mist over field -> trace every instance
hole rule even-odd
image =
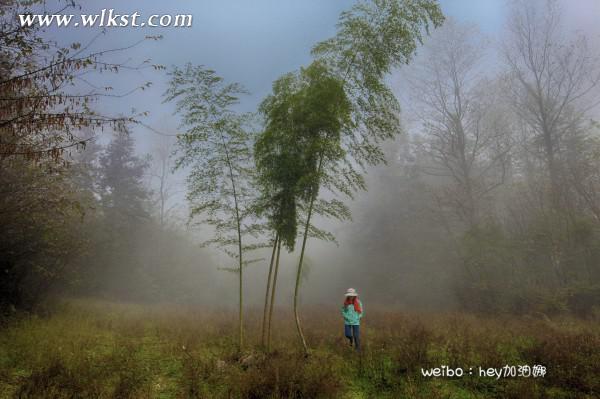
[[[593,398],[600,395],[600,94],[600,4],[593,0],[519,0],[201,1],[122,1],[2,0],[0,8],[0,398]],[[100,25],[83,23],[91,15]]]

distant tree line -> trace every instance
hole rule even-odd
[[[508,16],[507,29],[499,44],[493,45],[475,27],[449,20],[429,38],[415,63],[404,71],[407,109],[412,120],[407,126],[408,134],[389,151],[390,168],[376,172],[382,176],[372,187],[382,206],[368,211],[354,240],[359,243],[366,233],[375,235],[374,244],[362,255],[367,259],[378,259],[383,265],[371,278],[371,284],[381,284],[392,300],[406,301],[405,291],[420,296],[412,287],[430,286],[433,291],[447,285],[453,286],[452,296],[461,308],[484,313],[551,314],[569,312],[590,316],[600,307],[600,136],[595,112],[600,99],[600,59],[583,34],[569,33],[561,21],[561,10],[556,1],[516,2]]]
[[[133,43],[130,47],[90,51],[86,44],[74,43],[65,49],[50,40],[36,27],[20,27],[17,16],[43,3],[9,1],[0,3],[0,238],[0,310],[3,314],[18,310],[32,310],[42,304],[51,292],[92,293],[139,300],[181,297],[192,292],[177,285],[183,282],[174,281],[167,265],[174,269],[197,265],[205,255],[175,229],[165,228],[164,189],[157,223],[153,203],[156,196],[147,187],[148,160],[135,157],[133,139],[126,128],[142,115],[109,115],[99,112],[97,105],[105,99],[125,95],[106,87],[95,87],[92,91],[83,83],[90,72],[117,73],[123,70],[162,67],[143,64],[139,66],[112,63],[107,54],[123,52],[142,43]],[[97,143],[97,131],[115,131],[115,139],[105,148]],[[149,83],[144,82],[124,90],[131,92],[144,89]],[[58,13],[75,5],[57,1]]]

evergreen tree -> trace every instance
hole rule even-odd
[[[100,289],[108,289],[115,292],[118,296],[130,298],[140,296],[132,288],[134,281],[144,274],[144,266],[135,252],[137,235],[150,220],[149,209],[150,194],[144,184],[144,178],[148,165],[148,161],[135,155],[134,140],[130,133],[116,134],[99,158],[99,171],[98,182],[100,214],[100,227],[97,238],[98,244],[95,260],[99,263],[93,266],[91,272],[98,274],[93,279]]]

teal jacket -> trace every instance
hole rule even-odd
[[[348,305],[343,305],[341,308],[341,313],[344,318],[344,323],[347,325],[360,325],[360,320],[364,315],[364,307],[361,301],[358,299],[362,312],[360,313],[356,312],[352,304]]]

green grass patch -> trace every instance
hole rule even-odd
[[[306,332],[313,350],[310,357],[305,358],[298,344],[291,315],[280,311],[275,322],[273,350],[269,355],[259,349],[260,317],[250,311],[247,327],[247,348],[239,354],[235,346],[235,315],[231,312],[208,312],[204,309],[163,306],[150,307],[86,300],[64,302],[53,314],[44,317],[30,316],[10,321],[0,332],[0,398],[353,398],[453,398],[460,399],[505,398],[595,398],[599,392],[600,336],[598,324],[590,321],[481,318],[468,315],[417,315],[371,311],[363,329],[363,351],[359,355],[348,347],[342,335],[342,326],[334,309],[306,309]],[[446,365],[452,367],[501,367],[505,365],[546,365],[547,375],[539,378],[494,378],[466,375],[462,377],[422,377],[421,369]]]

